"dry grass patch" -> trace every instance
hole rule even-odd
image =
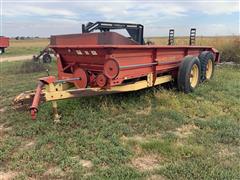
[[[232,148],[224,146],[220,146],[220,151],[219,149],[218,156],[221,158],[226,158],[234,156],[236,153],[235,151],[234,153],[234,150]],[[239,148],[238,150],[240,150]]]
[[[0,124],[0,139],[7,133],[12,130],[12,127],[7,127],[6,123],[2,123],[4,124]]]
[[[17,40],[11,39],[10,42],[10,47],[20,47],[18,48],[27,47],[44,47],[48,45],[49,43],[49,39],[45,38],[40,38],[38,39],[33,39],[21,40]]]
[[[11,180],[15,178],[18,174],[19,173],[11,171],[5,172],[1,172],[0,170],[0,179],[3,180]]]
[[[29,148],[34,146],[34,145],[37,143],[33,140],[29,142],[24,145],[25,148]]]
[[[14,71],[16,73],[22,74],[26,73],[30,73],[41,72],[46,71],[46,69],[49,69],[48,65],[41,63],[30,60],[31,61],[27,61],[23,62],[20,68]]]
[[[121,139],[123,142],[130,142],[143,143],[147,142],[152,139],[154,138],[155,139],[160,139],[162,138],[162,134],[156,134],[154,135],[150,135],[146,136],[136,135],[130,137],[122,136]]]
[[[147,107],[143,109],[139,110],[136,111],[136,115],[149,115],[151,113],[152,107],[150,106]]]
[[[137,135],[130,137],[122,136],[122,138],[121,138],[123,142],[127,142],[131,141],[138,142],[146,142],[147,140],[147,138],[142,136]]]
[[[135,155],[139,155],[142,154],[142,150],[139,145],[139,143],[143,142],[147,142],[147,139],[146,138],[141,136],[137,136],[129,137],[124,136],[121,138],[123,145],[130,146],[133,151]]]
[[[80,160],[79,162],[81,165],[82,166],[86,168],[92,168],[93,166],[92,162],[89,160]]]
[[[80,159],[80,157],[79,156],[75,156],[71,158],[72,160],[77,161],[78,161],[81,166],[85,168],[89,168],[89,169],[93,167],[93,165],[92,161],[88,160]]]
[[[4,107],[0,108],[0,113],[4,113],[7,109],[7,107]]]
[[[131,160],[131,163],[133,166],[134,167],[140,171],[151,171],[157,168],[159,164],[160,160],[161,161],[159,157],[156,155],[143,155],[145,156],[137,157]]]
[[[153,139],[153,138],[156,139],[161,139],[161,134],[155,134],[157,135],[145,136],[146,137],[138,135],[137,135],[129,137],[123,136],[122,135],[121,140],[123,144],[123,145],[128,146],[129,146],[134,153],[136,155],[140,155],[144,152],[143,151],[141,147],[141,144],[146,143],[147,143]]]
[[[41,50],[46,47],[49,43],[49,39],[45,38],[47,39],[35,39],[21,40],[17,40],[11,39],[10,41],[10,45],[6,50],[5,54],[1,55],[4,57],[12,56],[23,55],[38,54],[40,50]]]
[[[214,48],[220,49],[225,46],[227,46],[232,44],[237,40],[239,39],[239,36],[219,36],[211,37],[197,36],[196,41],[197,44],[195,45],[211,46],[216,47]],[[155,43],[153,44],[160,45],[167,45],[168,39],[167,37],[149,37],[144,39],[149,40],[153,42]],[[185,37],[175,37],[175,45],[188,45],[189,43],[189,37],[187,36]]]
[[[165,180],[167,178],[162,177],[164,176],[158,175],[152,175],[146,179],[149,180]]]
[[[59,167],[52,167],[50,168],[43,174],[44,178],[48,179],[48,177],[53,177],[51,176],[57,177],[55,176],[60,177],[61,177],[65,175],[64,171]]]
[[[192,131],[200,128],[193,124],[186,124],[188,125],[184,125],[176,129],[177,130],[173,133],[176,135],[180,138],[186,138],[194,132]]]
[[[33,139],[27,139],[29,140],[25,140],[23,141],[18,149],[18,151],[24,151],[32,148],[36,145],[36,141]]]

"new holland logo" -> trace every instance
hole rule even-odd
[[[95,55],[93,56],[98,55],[96,51],[95,50],[91,50],[87,51],[88,50],[83,51],[79,50],[76,50],[76,54],[79,55]]]

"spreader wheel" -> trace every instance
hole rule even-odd
[[[119,73],[119,65],[117,61],[113,59],[109,60],[104,64],[104,75],[111,79],[116,78]]]
[[[46,53],[44,54],[42,60],[43,58],[43,63],[51,63],[52,59],[53,58],[49,55],[51,54]]]
[[[107,83],[107,77],[103,74],[99,74],[96,79],[96,82],[99,87],[104,87]]]
[[[89,78],[88,74],[84,69],[80,68],[76,68],[73,73],[73,77],[75,78],[79,78],[79,80],[74,81],[74,85],[78,88],[86,88],[88,84],[89,80]]]
[[[214,57],[212,52],[208,51],[205,51],[201,53],[198,58],[199,58],[201,67],[201,81],[210,80],[212,78],[214,71]]]
[[[0,48],[0,54],[3,54],[4,52],[4,48]]]
[[[186,93],[192,92],[197,86],[199,84],[200,78],[200,63],[198,58],[196,57],[190,56],[186,56],[182,62],[179,68],[178,77],[177,82],[178,80],[178,89]]]

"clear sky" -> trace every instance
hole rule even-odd
[[[240,35],[240,5],[239,0],[214,0],[210,1],[196,0],[170,0],[166,1],[156,0],[113,0],[111,1],[103,0],[31,0],[1,0],[1,35],[10,36],[42,36],[46,37],[54,34],[81,33],[81,24],[89,22],[102,21],[124,22],[135,23],[139,23],[145,25],[145,36],[164,36],[168,35],[168,28],[174,28],[177,36],[188,35],[191,27],[197,28],[197,34],[205,36],[224,35]]]

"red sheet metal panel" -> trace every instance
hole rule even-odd
[[[217,61],[217,54],[211,47],[195,46],[163,46],[141,45],[131,44],[132,41],[116,33],[111,33],[98,33],[52,37],[51,45],[50,47],[55,50],[58,55],[58,68],[59,78],[61,79],[79,76],[80,77],[85,77],[85,74],[79,74],[80,71],[76,71],[76,69],[83,69],[89,77],[87,81],[88,86],[93,87],[99,86],[97,87],[109,88],[123,83],[130,80],[138,78],[145,78],[149,73],[153,73],[155,77],[163,73],[167,74],[176,75],[180,64],[183,58],[188,55],[198,56],[203,51],[208,50],[214,52]],[[80,79],[79,82],[74,84],[81,84]],[[120,43],[126,43],[124,45]]]
[[[187,55],[193,55],[198,56],[201,51],[207,50],[211,50],[211,48],[203,47],[184,47],[172,48],[170,45],[168,48],[159,46],[151,47],[147,46],[143,47],[139,45],[134,48],[114,47],[103,47],[86,48],[70,47],[60,48],[56,47],[52,47],[59,55],[59,63],[61,64],[61,68],[59,69],[60,79],[72,77],[71,74],[75,75],[74,74],[74,70],[78,67],[83,69],[87,71],[93,79],[89,83],[92,87],[97,86],[97,79],[96,79],[98,75],[103,74],[109,77],[106,73],[104,74],[104,64],[111,60],[116,61],[118,65],[120,70],[116,78],[108,78],[106,86],[114,86],[122,83],[127,80],[137,78],[144,77],[150,73],[154,73],[159,74],[168,72],[169,73],[173,73],[173,71],[177,71],[177,69],[182,59]],[[105,80],[101,75],[101,79]]]
[[[9,45],[9,38],[7,37],[0,36],[0,48],[7,48]]]
[[[65,45],[63,46],[72,45],[116,45],[137,45],[138,43],[117,33],[113,32],[104,32],[102,33],[93,33],[75,34],[61,35],[51,36],[50,46],[51,45]]]

